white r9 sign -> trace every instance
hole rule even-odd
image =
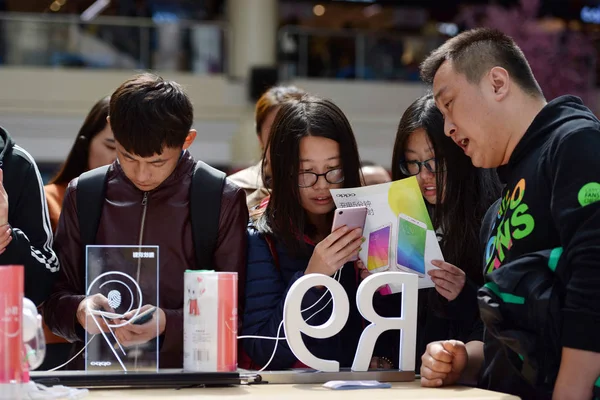
[[[400,329],[400,371],[414,371],[415,363],[418,286],[418,275],[400,272],[383,272],[368,276],[360,285],[356,295],[357,307],[362,316],[371,323],[361,334],[351,371],[368,371],[377,338],[385,331]],[[345,291],[341,284],[331,277],[320,274],[308,274],[297,280],[288,291],[284,305],[283,320],[286,339],[290,348],[299,361],[311,368],[326,372],[339,372],[339,361],[321,359],[313,355],[303,342],[301,332],[313,338],[322,339],[334,336],[340,332],[346,324],[349,314],[349,301]],[[306,292],[314,286],[325,286],[331,294],[333,302],[333,311],[328,321],[319,326],[312,326],[306,323],[301,314],[302,300]],[[389,283],[402,287],[401,316],[396,318],[385,318],[377,314],[373,308],[372,298],[378,288]]]

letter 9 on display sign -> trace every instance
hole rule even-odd
[[[400,371],[414,371],[415,363],[418,284],[418,275],[400,272],[384,272],[371,275],[362,282],[357,291],[356,300],[358,310],[365,319],[371,322],[361,334],[351,371],[368,371],[369,365],[377,338],[385,331],[400,329]],[[286,339],[290,348],[298,360],[309,367],[323,372],[339,372],[339,361],[321,359],[313,355],[302,340],[302,333],[312,338],[323,339],[335,336],[342,330],[349,316],[349,301],[345,291],[339,282],[332,278],[321,274],[308,274],[297,280],[289,290],[284,304],[283,321]],[[319,326],[308,325],[301,314],[302,300],[306,292],[314,286],[325,286],[331,294],[333,302],[333,311],[329,319],[323,324]],[[401,310],[401,316],[396,318],[383,318],[373,310],[372,297],[379,287],[390,283],[402,288],[402,299],[398,306]]]

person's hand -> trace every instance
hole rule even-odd
[[[3,171],[4,170],[0,169],[0,254],[4,253],[5,250],[12,240],[12,230],[8,222],[8,211],[9,213],[8,195],[4,187],[3,182]]]
[[[4,226],[8,224],[8,210],[9,212],[8,195],[3,184],[3,171],[4,170],[0,169],[0,226]]]
[[[367,278],[371,274],[364,263],[360,260],[361,259],[357,260],[356,265],[359,270],[359,272],[361,280],[363,280]]]
[[[132,323],[127,324],[114,330],[116,338],[122,346],[127,347],[143,344],[161,335],[164,331],[166,327],[166,317],[164,311],[158,307],[150,320],[143,324],[139,325]],[[131,319],[135,314],[135,309],[123,315],[125,320]],[[150,305],[145,305],[140,308],[139,314],[154,306]],[[157,317],[158,319],[158,332],[157,329]]]
[[[362,231],[359,227],[351,231],[346,225],[333,232],[317,244],[306,269],[304,274],[319,273],[329,276],[331,276],[347,262],[352,258],[357,256],[364,240],[362,237]]]
[[[429,343],[427,346],[426,351],[421,358],[422,362],[420,371],[421,379],[421,385],[425,387],[438,387],[455,384],[467,366],[468,358],[467,348],[463,342],[455,340],[446,340]]]
[[[0,226],[0,254],[4,253],[4,252],[12,240],[12,230],[9,224],[4,225]]]
[[[89,334],[97,334],[101,332],[108,332],[109,330],[103,317],[92,312],[94,310],[99,310],[114,313],[114,309],[110,306],[107,298],[99,293],[85,298],[80,303],[77,310],[76,316],[79,323]],[[120,322],[120,320],[114,320],[107,319],[108,323],[112,324],[116,324]]]
[[[465,286],[466,278],[465,272],[459,268],[449,263],[439,260],[433,260],[430,262],[440,270],[434,269],[428,271],[428,274],[435,285],[435,290],[449,301],[454,300],[460,293]]]

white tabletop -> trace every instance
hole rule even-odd
[[[84,398],[92,400],[101,399],[181,399],[226,400],[240,399],[247,400],[254,399],[327,400],[365,400],[388,399],[392,400],[417,399],[479,399],[484,400],[517,399],[517,397],[500,393],[459,386],[433,389],[420,387],[419,381],[401,383],[394,383],[390,389],[333,390],[324,388],[320,385],[304,385],[262,384],[246,386],[218,388],[170,389],[164,389],[92,390],[89,395]]]

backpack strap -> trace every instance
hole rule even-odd
[[[190,191],[190,216],[192,227],[192,234],[197,264],[197,269],[213,269],[213,256],[217,243],[223,189],[226,177],[226,174],[201,161],[198,161],[194,171]]]
[[[95,242],[104,200],[107,174],[110,165],[106,165],[86,172],[81,175],[78,180],[76,197],[78,222],[79,224],[80,238],[84,253],[87,245],[93,245]]]

